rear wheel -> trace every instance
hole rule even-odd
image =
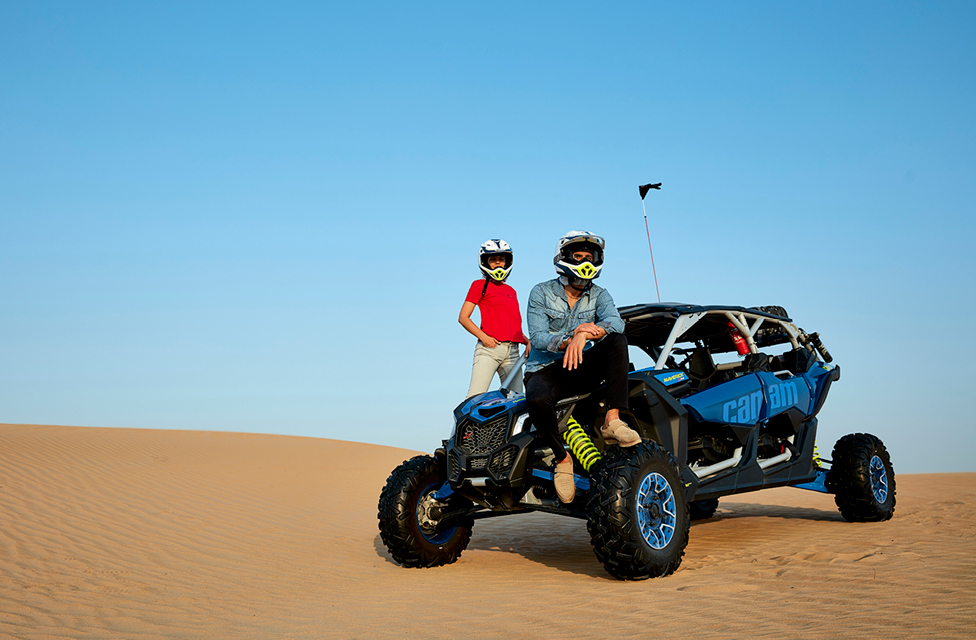
[[[689,508],[690,518],[692,521],[709,519],[714,515],[717,509],[719,501],[716,497],[711,499],[697,500],[689,503]]]
[[[623,449],[605,459],[592,479],[587,505],[588,513],[588,531],[597,557],[611,575],[619,579],[638,580],[669,575],[679,567],[687,543],[690,523],[684,492],[674,460],[668,452],[655,443],[646,441],[631,448]]]
[[[871,434],[851,434],[843,437],[834,445],[831,468],[826,477],[826,487],[835,497],[835,502],[843,517],[850,522],[874,522],[890,520],[895,507],[895,476],[887,450],[881,440]]]
[[[444,505],[435,500],[433,495],[444,482],[439,463],[432,456],[418,456],[403,463],[393,471],[381,493],[378,508],[378,515],[381,538],[394,559],[405,567],[432,567],[453,563],[458,559],[470,540],[473,521],[469,519],[458,520],[451,528],[438,528],[439,515]]]

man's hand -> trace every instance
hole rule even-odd
[[[565,350],[563,361],[563,367],[569,370],[574,370],[581,364],[583,355],[583,350],[590,334],[586,331],[576,333],[568,345]]]
[[[574,329],[574,337],[580,333],[584,332],[592,334],[592,338],[588,337],[587,339],[594,339],[599,338],[604,330],[600,327],[593,323],[582,323]]]

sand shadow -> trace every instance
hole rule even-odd
[[[542,513],[526,513],[483,520],[476,523],[469,548],[494,553],[516,554],[527,560],[556,570],[603,579],[614,580],[604,569],[595,556],[586,527],[586,520]]]
[[[563,571],[613,580],[595,558],[584,520],[540,513],[524,513],[475,521],[467,551],[517,554],[530,561]],[[379,534],[374,537],[374,548],[378,556],[388,563],[399,566],[389,553]]]
[[[837,510],[829,510],[807,507],[746,503],[727,502],[722,501],[716,514],[708,520],[697,520],[692,523],[693,527],[711,523],[744,518],[757,518],[762,517],[825,522],[846,522]]]

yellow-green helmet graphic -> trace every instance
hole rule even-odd
[[[509,244],[501,239],[490,239],[481,244],[479,255],[479,268],[487,279],[498,282],[504,282],[509,275],[513,265],[513,253]],[[489,259],[494,256],[499,256],[505,259],[504,265],[493,268],[489,267]]]
[[[574,230],[567,233],[557,242],[553,261],[558,275],[567,277],[572,281],[590,281],[598,277],[602,269],[605,243],[603,238],[587,231]],[[573,258],[573,254],[582,251],[586,251],[592,254],[592,260],[577,260]]]

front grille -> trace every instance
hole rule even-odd
[[[504,444],[506,440],[508,429],[508,414],[485,424],[480,424],[467,419],[458,430],[458,448],[467,455],[486,455]]]
[[[506,447],[506,448],[492,456],[489,465],[489,469],[493,474],[497,475],[502,472],[508,470],[514,463],[518,450],[515,446]]]
[[[469,465],[471,470],[479,470],[485,468],[487,459],[483,457],[476,458],[472,458]]]
[[[454,450],[450,450],[448,458],[448,471],[450,479],[456,481],[459,476],[459,463],[457,454]]]

